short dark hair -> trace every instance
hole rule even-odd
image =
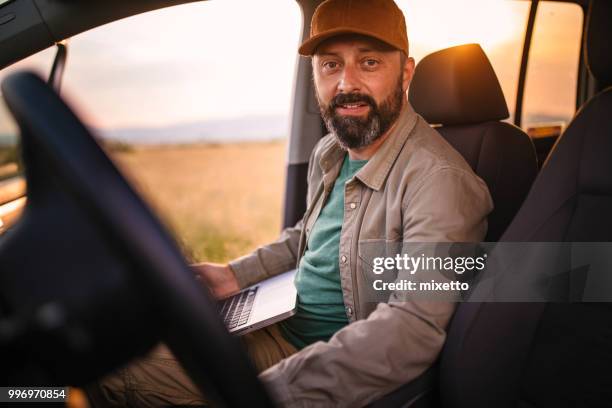
[[[403,69],[407,61],[408,57],[404,51],[400,51],[400,69]]]

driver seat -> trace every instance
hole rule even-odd
[[[464,303],[459,306],[448,331],[448,338],[441,357],[440,372],[440,393],[443,406],[451,408],[510,407],[538,408],[551,407],[609,407],[612,400],[612,352],[612,303],[582,302],[571,303]],[[587,65],[602,91],[586,103],[577,113],[551,152],[522,207],[500,241],[518,242],[612,242],[612,117],[612,55],[609,51],[609,40],[612,36],[612,1],[591,0],[587,17],[586,47]],[[580,271],[571,271],[573,277]]]
[[[415,110],[425,118],[465,159],[477,175],[485,181],[492,197],[494,208],[488,218],[488,229],[485,241],[497,241],[514,217],[525,198],[536,176],[538,169],[535,149],[529,136],[518,127],[501,121],[509,117],[508,109],[500,84],[487,56],[478,44],[467,44],[441,50],[425,56],[417,65],[409,92],[409,99]]]
[[[436,129],[465,159],[477,175],[485,181],[491,194],[495,208],[488,218],[489,228],[485,241],[497,241],[520,207],[528,192],[537,173],[537,157],[531,140],[520,128],[501,121],[509,116],[508,108],[495,72],[482,48],[477,44],[467,44],[437,51],[423,58],[417,66],[409,91],[409,99],[415,110],[431,124],[435,124]],[[438,374],[438,367],[434,365],[419,377],[371,404],[371,408],[395,406],[427,407],[432,405],[433,395],[430,391]]]

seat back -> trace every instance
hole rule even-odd
[[[409,99],[415,110],[437,129],[446,140],[461,154],[476,173],[487,183],[496,209],[490,214],[487,241],[496,241],[510,222],[523,201],[537,173],[537,162],[534,148],[528,136],[519,128],[500,121],[508,116],[508,109],[497,78],[488,59],[478,44],[467,44],[438,51],[423,58],[416,68],[409,92]],[[369,406],[373,408],[395,406],[402,406],[409,400],[411,407],[427,407],[435,405],[436,396],[433,390],[437,381],[438,371],[437,366],[433,366],[417,379],[406,384]]]
[[[441,357],[440,384],[441,397],[445,407],[529,407],[610,406],[612,399],[612,351],[612,303],[465,303],[459,306],[449,330],[446,344]],[[517,242],[612,242],[612,87],[594,97],[581,108],[557,143],[534,183],[522,207],[500,241]],[[606,45],[612,35],[612,28],[608,23],[612,17],[612,3],[602,0],[591,1],[588,15],[587,42],[588,67],[602,86],[612,86],[612,58]]]
[[[494,204],[494,209],[488,218],[489,226],[486,241],[497,241],[512,220],[526,196],[537,173],[537,158],[531,140],[521,129],[501,121],[509,116],[506,103],[496,75],[485,53],[477,43],[448,48],[428,55],[418,63],[410,88],[409,98],[415,110],[431,124],[438,125],[437,130],[456,150],[460,152],[472,168],[488,185]]]

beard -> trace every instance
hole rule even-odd
[[[379,106],[371,96],[359,93],[341,94],[336,95],[327,105],[323,104],[317,94],[322,117],[329,131],[333,133],[340,146],[345,150],[362,148],[368,146],[385,134],[398,118],[401,110],[405,94],[402,88],[402,80],[401,75],[394,90]],[[336,113],[336,108],[346,104],[366,104],[370,108],[366,117],[344,116]]]

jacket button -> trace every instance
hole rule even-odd
[[[357,207],[356,203],[350,203],[350,207],[351,209],[355,209]]]
[[[350,306],[346,306],[345,308],[347,317],[351,317],[353,313],[353,311],[351,307]]]
[[[342,255],[340,259],[341,261],[341,263],[345,263],[347,261],[347,257],[344,255]]]

